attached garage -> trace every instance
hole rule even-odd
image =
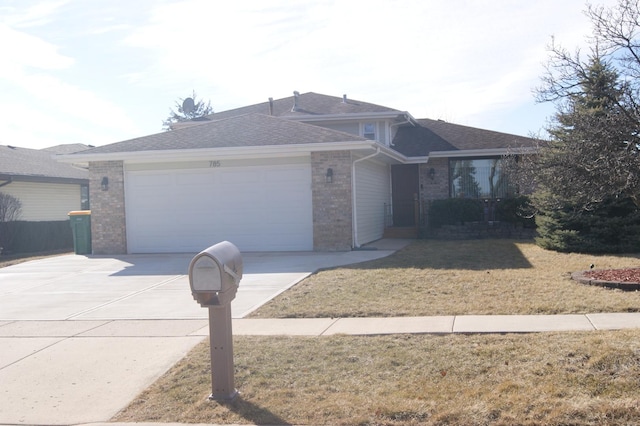
[[[208,122],[204,121],[187,127],[112,144],[65,156],[64,161],[86,164],[89,169],[93,254],[152,253],[195,253],[223,240],[231,241],[243,252],[276,251],[337,251],[348,250],[381,237],[384,225],[384,204],[390,201],[389,164],[401,163],[405,159],[390,148],[356,135],[258,113],[251,113]]]
[[[308,159],[291,164],[230,166],[209,161],[203,167],[159,168],[154,170],[152,166],[128,166],[125,171],[125,199],[127,242],[128,253],[196,252],[223,240],[231,241],[242,251],[300,251],[313,250],[313,239],[311,185],[311,167]]]

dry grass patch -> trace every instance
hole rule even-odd
[[[554,333],[521,335],[408,335],[365,337],[338,336],[317,338],[287,337],[237,337],[235,341],[236,384],[241,394],[235,402],[228,404],[207,401],[210,385],[208,345],[203,343],[137,399],[112,421],[210,423],[396,425],[416,424],[497,425],[567,425],[623,425],[640,423],[640,405],[637,394],[640,377],[640,331]]]
[[[53,251],[38,253],[23,254],[13,255],[0,255],[0,268],[2,268],[26,262],[51,257],[69,254],[73,254],[73,251],[65,250],[56,250],[58,251]]]
[[[588,269],[591,263],[602,269],[640,266],[639,255],[603,255],[565,254],[542,249],[531,242],[507,240],[440,241],[420,240],[386,258],[318,272],[281,295],[251,315],[256,318],[412,316],[481,314],[555,314],[640,311],[640,293],[585,286],[570,279],[571,272]]]

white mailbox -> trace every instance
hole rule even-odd
[[[193,297],[204,307],[211,306],[217,306],[230,303],[235,297],[243,271],[243,266],[240,252],[235,245],[227,241],[223,241],[204,250],[195,256],[192,260],[189,267],[189,279]]]

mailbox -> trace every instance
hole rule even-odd
[[[224,305],[230,303],[235,297],[243,271],[243,266],[240,252],[235,245],[227,241],[223,241],[204,250],[195,256],[192,260],[189,267],[189,280],[193,297],[203,307]]]
[[[199,253],[191,260],[189,267],[189,281],[193,298],[203,307],[209,308],[209,321],[212,392],[208,399],[223,401],[232,401],[238,394],[234,384],[233,346],[232,331],[231,302],[235,297],[243,272],[243,265],[240,252],[235,245],[227,241],[223,241],[210,247]]]

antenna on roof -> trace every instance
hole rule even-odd
[[[190,97],[188,97],[183,100],[182,107],[182,109],[185,114],[190,114],[194,111],[195,107],[194,99]]]

